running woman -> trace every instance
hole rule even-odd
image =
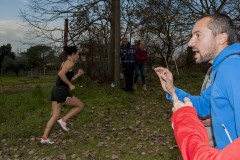
[[[79,57],[79,52],[78,54],[77,49],[74,45],[69,47],[67,46],[63,48],[66,55],[66,61],[62,63],[61,68],[58,74],[57,81],[56,79],[56,84],[53,88],[51,93],[52,109],[52,115],[50,119],[47,124],[40,142],[44,144],[51,144],[55,143],[51,141],[48,137],[49,133],[51,130],[56,121],[58,122],[63,130],[67,132],[69,129],[66,125],[68,120],[72,117],[76,115],[84,108],[84,104],[76,97],[72,95],[71,96],[70,90],[76,89],[75,88],[75,87],[71,82],[84,74],[84,71],[81,69],[78,70],[77,74],[74,75],[73,68]],[[60,119],[61,109],[62,105],[73,106],[73,107],[66,115],[61,118]]]

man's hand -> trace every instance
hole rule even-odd
[[[173,95],[174,91],[174,87],[175,89],[173,82],[173,76],[171,72],[166,68],[160,67],[156,67],[158,68],[154,68],[154,69],[160,80],[162,87],[164,91],[170,93],[168,94]]]
[[[189,106],[193,106],[193,105],[189,98],[187,97],[184,98],[184,103],[179,100],[178,99],[178,98],[175,92],[173,92],[172,98],[173,96],[172,100],[173,98],[173,106],[172,111],[174,112],[178,109],[182,107]]]

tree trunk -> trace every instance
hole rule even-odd
[[[114,64],[114,80],[117,87],[120,87],[120,45],[119,47],[120,43],[120,0],[113,0],[114,4],[115,2],[115,7],[114,11],[115,11],[114,17],[115,31],[115,47],[114,51],[115,55],[114,62],[115,66]]]
[[[108,51],[108,78],[109,80],[113,80],[114,78],[114,57],[115,41],[115,25],[114,21],[115,13],[115,5],[114,0],[112,0],[111,9],[111,18],[110,23],[111,27],[110,32],[110,37]]]

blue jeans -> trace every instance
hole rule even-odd
[[[146,82],[145,81],[145,69],[144,64],[136,64],[135,62],[135,71],[134,75],[135,73],[134,79],[134,83],[138,83],[137,82],[139,75],[139,71],[140,71],[142,82],[142,83],[144,86]]]

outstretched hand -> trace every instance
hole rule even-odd
[[[170,93],[168,94],[173,95],[174,89],[175,88],[173,82],[173,76],[171,72],[166,68],[161,67],[158,67],[154,68],[154,70],[158,76],[160,80],[161,84],[162,87],[164,91]]]
[[[187,97],[184,98],[184,102],[181,102],[178,98],[175,92],[173,92],[172,98],[173,102],[173,106],[172,111],[174,112],[180,108],[187,106],[193,106],[193,105],[189,98]]]

